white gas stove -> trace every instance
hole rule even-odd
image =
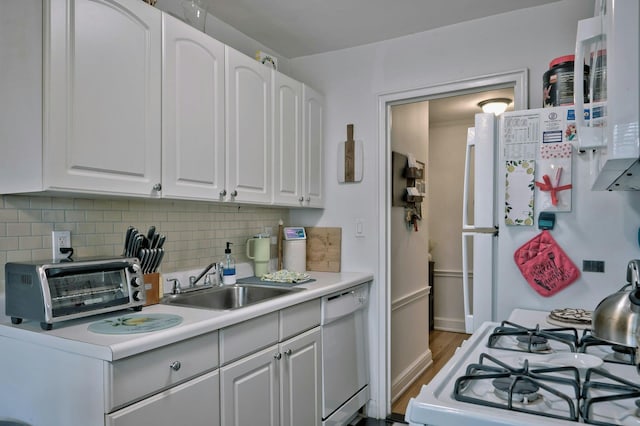
[[[486,323],[458,348],[455,354],[428,385],[423,386],[420,394],[409,402],[405,418],[412,425],[448,426],[469,425],[478,426],[501,425],[569,425],[579,423],[606,425],[640,425],[640,376],[636,370],[634,351],[630,348],[616,346],[596,340],[588,330],[561,327],[547,322],[548,312],[516,309],[505,323]]]

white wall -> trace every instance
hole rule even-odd
[[[428,294],[428,253],[429,229],[426,215],[428,203],[424,203],[422,210],[423,220],[418,222],[417,231],[406,223],[404,206],[391,207],[391,249],[390,253],[391,271],[390,293],[391,299],[391,360],[390,369],[392,388],[392,399],[400,395],[419,373],[425,369],[431,361],[431,353],[429,347],[428,321],[429,317]],[[392,106],[391,149],[403,155],[412,154],[416,160],[426,165],[429,161],[429,101]]]
[[[291,66],[294,77],[309,84],[325,95],[327,110],[325,126],[326,206],[323,212],[292,211],[291,222],[306,225],[343,226],[342,267],[346,270],[367,270],[376,273],[372,289],[370,323],[373,328],[371,347],[371,364],[375,369],[384,364],[386,332],[379,324],[388,299],[385,260],[379,256],[379,245],[386,245],[384,229],[380,229],[383,202],[387,195],[381,195],[379,176],[387,168],[378,143],[378,96],[386,93],[432,86],[463,79],[525,68],[530,70],[529,92],[530,108],[542,105],[542,76],[553,58],[573,52],[577,21],[593,15],[593,1],[564,0],[548,5],[512,12],[374,44],[316,55],[292,59]],[[362,183],[346,185],[337,183],[336,174],[337,144],[345,139],[346,123],[355,123],[355,138],[364,140],[364,175]],[[373,410],[380,416],[385,415],[386,373],[377,374],[372,379]],[[366,238],[356,238],[354,234],[355,217],[365,220]]]

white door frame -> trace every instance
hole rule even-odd
[[[528,69],[521,69],[432,86],[382,93],[378,94],[378,135],[379,141],[378,208],[380,212],[378,227],[381,231],[378,256],[380,260],[377,275],[381,283],[377,287],[379,304],[377,312],[384,313],[378,316],[378,353],[382,355],[378,358],[377,373],[379,387],[377,395],[372,395],[374,404],[371,408],[377,408],[377,413],[370,413],[384,419],[391,411],[390,347],[391,338],[390,261],[390,230],[391,188],[390,176],[391,158],[390,129],[388,125],[391,105],[416,102],[501,88],[514,87],[514,110],[528,109]]]

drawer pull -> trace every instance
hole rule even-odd
[[[170,368],[174,371],[176,371],[180,370],[181,366],[181,362],[179,361],[175,361],[170,364]]]
[[[284,352],[286,356],[290,356],[292,354],[292,350],[290,349],[286,349],[288,350],[284,350],[286,351]]]
[[[280,360],[282,358],[282,354],[280,353],[278,353],[274,355],[274,357],[276,360]]]

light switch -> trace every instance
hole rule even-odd
[[[364,219],[358,217],[355,221],[355,236],[361,238],[361,237],[365,237],[364,226]]]

